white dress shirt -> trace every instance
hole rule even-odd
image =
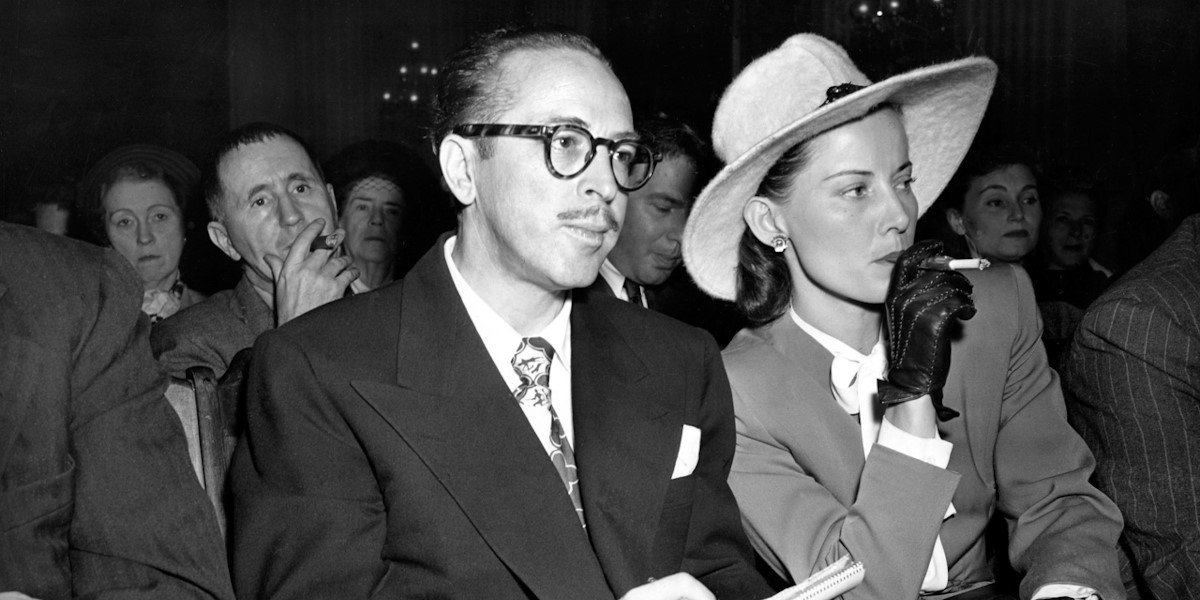
[[[496,367],[511,392],[520,386],[520,379],[510,362],[524,338],[510,325],[482,298],[470,286],[456,267],[452,255],[457,236],[451,236],[444,245],[445,258],[455,287],[466,308],[468,314]],[[561,310],[544,330],[535,336],[545,339],[555,349],[550,369],[551,402],[571,446],[575,448],[572,411],[570,356],[570,316],[572,301],[569,294]],[[546,407],[520,404],[513,396],[509,399],[521,408],[548,455],[554,450],[550,442],[551,416]]]
[[[624,286],[625,282],[627,278],[606,258],[601,265],[599,274],[604,280],[617,298],[622,300],[628,302],[629,298]],[[648,308],[645,290],[643,286],[642,293],[641,303],[644,308]]]

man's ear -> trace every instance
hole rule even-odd
[[[242,258],[240,254],[234,247],[230,239],[227,231],[225,227],[222,223],[215,221],[210,221],[207,226],[207,230],[210,240],[229,257],[236,262],[240,262]]]
[[[461,204],[466,205],[473,204],[477,198],[475,171],[474,167],[479,158],[475,145],[464,138],[454,134],[449,134],[439,144],[438,159],[444,182],[449,190]]]
[[[760,196],[755,196],[748,201],[743,209],[743,219],[754,236],[765,245],[772,246],[776,237],[781,236],[790,239],[785,222],[778,215],[778,206],[770,199]]]
[[[966,236],[966,228],[964,223],[962,214],[958,209],[952,208],[948,208],[945,212],[945,216],[950,227],[958,236]]]
[[[1172,218],[1173,211],[1172,200],[1169,194],[1161,190],[1155,189],[1150,195],[1148,200],[1152,209],[1159,218],[1167,220]]]

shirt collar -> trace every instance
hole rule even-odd
[[[628,297],[624,288],[626,278],[607,258],[602,262],[599,273],[617,298],[628,301]]]
[[[450,236],[444,244],[444,255],[455,287],[475,327],[493,360],[507,381],[510,375],[516,381],[516,375],[511,368],[511,360],[523,337],[481,297],[471,287],[457,268],[452,255],[456,242],[456,236]],[[570,315],[572,307],[572,299],[569,293],[561,309],[549,325],[537,334],[551,344],[555,351],[554,362],[560,362],[564,368],[570,369]]]
[[[840,340],[820,330],[803,320],[793,308],[789,308],[789,314],[791,318],[801,329],[815,340],[825,349],[835,356],[842,356],[860,363],[868,357]],[[883,343],[882,330],[872,351],[872,355]]]

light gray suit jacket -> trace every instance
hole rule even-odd
[[[1031,284],[1024,271],[1007,265],[969,274],[979,314],[962,325],[962,336],[952,344],[952,367],[945,388],[945,403],[962,415],[940,426],[941,437],[955,445],[945,471],[878,445],[864,461],[856,418],[845,413],[832,397],[829,375],[832,355],[785,316],[764,327],[739,333],[724,353],[734,397],[739,442],[730,481],[742,509],[744,522],[758,551],[778,570],[800,580],[846,553],[865,563],[866,580],[845,598],[916,598],[939,533],[946,553],[951,588],[992,579],[985,551],[984,528],[996,510],[1008,521],[1010,562],[1023,575],[1021,598],[1029,598],[1040,586],[1061,581],[1095,587],[1105,600],[1125,597],[1117,576],[1116,545],[1122,518],[1112,502],[1088,483],[1094,465],[1091,453],[1067,422],[1057,374],[1047,366]],[[951,500],[958,514],[942,522]]]

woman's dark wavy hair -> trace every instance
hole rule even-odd
[[[792,279],[783,253],[778,253],[770,246],[761,242],[747,226],[743,231],[738,250],[737,285],[735,304],[751,325],[757,327],[773,321],[786,313],[791,303]],[[793,192],[796,174],[807,164],[811,157],[810,141],[820,135],[820,132],[787,150],[766,173],[755,195],[783,203]],[[834,128],[859,121],[881,110],[892,109],[901,115],[902,111],[899,106],[891,103],[884,103],[875,106],[861,116],[838,124]]]
[[[1004,142],[995,144],[986,144],[973,146],[938,199],[943,210],[951,208],[962,211],[964,206],[966,194],[972,180],[979,178],[1012,165],[1022,165],[1028,167],[1038,182],[1042,179],[1042,172],[1034,151],[1022,143],[1016,142]]]
[[[735,304],[752,326],[760,326],[776,319],[784,314],[790,305],[792,282],[784,254],[761,242],[749,228],[744,227],[738,250],[737,285]],[[808,140],[789,148],[766,173],[755,195],[782,202],[792,193],[796,175],[807,163],[810,157]]]

